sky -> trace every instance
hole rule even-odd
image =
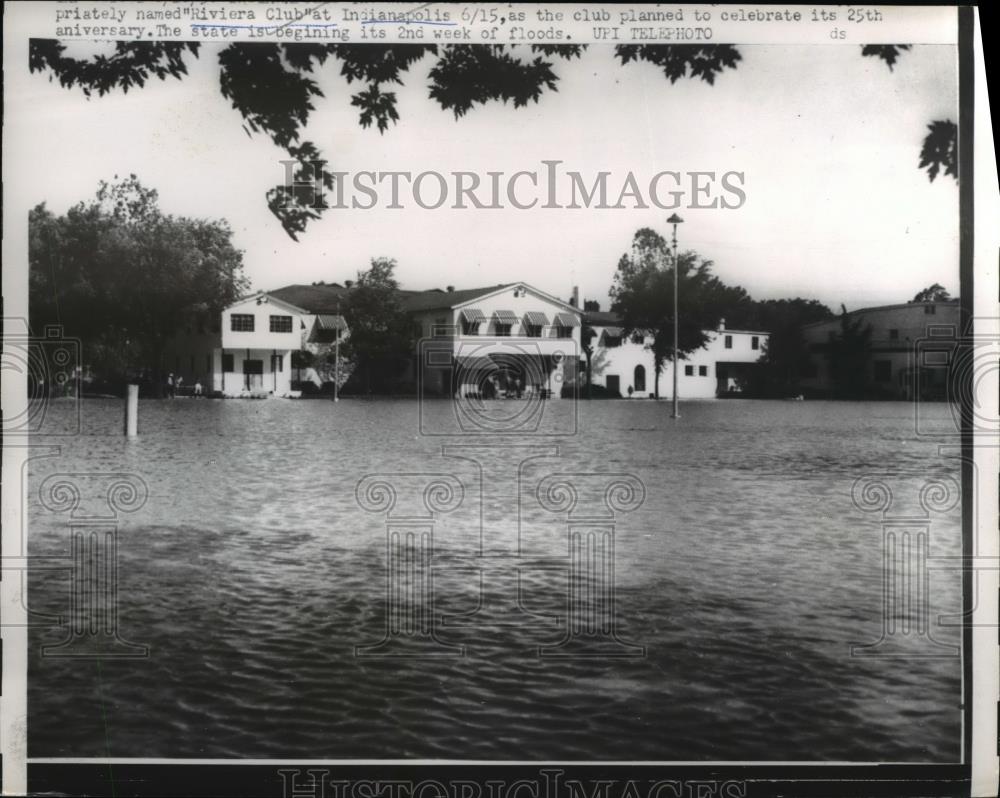
[[[926,126],[935,119],[957,119],[957,49],[947,45],[918,45],[901,56],[892,72],[882,60],[861,57],[859,45],[740,45],[742,60],[710,85],[699,80],[668,81],[653,64],[619,65],[610,46],[592,45],[579,60],[555,62],[559,88],[524,109],[492,103],[457,120],[426,97],[431,55],[411,68],[398,92],[400,121],[385,133],[361,128],[349,96],[360,88],[345,84],[333,59],[319,74],[323,93],[302,137],[317,143],[335,171],[540,171],[550,158],[591,178],[601,171],[611,171],[609,185],[618,186],[631,171],[641,184],[660,171],[744,172],[745,203],[737,209],[677,209],[684,220],[678,231],[679,245],[713,261],[715,273],[727,283],[743,285],[755,299],[806,297],[852,308],[905,301],[935,281],[958,293],[958,187],[950,176],[931,182],[917,166]],[[422,209],[418,207],[330,210],[294,242],[266,207],[265,191],[283,180],[282,151],[264,134],[247,135],[240,116],[219,93],[218,46],[209,44],[188,59],[189,76],[90,100],[39,73],[16,86],[8,101],[21,112],[5,120],[5,136],[27,148],[33,162],[45,165],[22,190],[57,213],[93,196],[99,182],[132,173],[159,192],[161,209],[172,214],[229,220],[255,290],[295,283],[350,280],[375,257],[395,257],[399,281],[407,288],[472,287],[522,280],[564,299],[577,284],[584,297],[606,303],[615,268],[637,229],[650,226],[668,236],[667,209]],[[94,48],[77,45],[74,56]]]

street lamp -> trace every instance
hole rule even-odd
[[[340,360],[340,351],[341,323],[342,317],[340,311],[340,303],[338,300],[337,305],[337,319],[335,323],[336,332],[335,339],[335,369],[334,392],[333,402],[339,402]]]
[[[678,384],[678,339],[679,335],[678,312],[678,300],[679,268],[677,252],[677,225],[683,223],[683,219],[675,213],[665,221],[673,225],[672,241],[674,281],[673,294],[673,393],[672,418],[679,419]]]

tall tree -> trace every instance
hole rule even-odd
[[[912,303],[938,302],[949,301],[951,297],[948,291],[940,284],[935,283],[918,292],[909,302]]]
[[[624,337],[639,333],[652,337],[652,343],[647,345],[653,356],[655,377],[654,390],[657,399],[659,377],[667,360],[672,359],[674,339],[674,267],[678,268],[678,356],[683,359],[692,352],[704,346],[708,339],[708,331],[715,330],[726,315],[749,303],[750,299],[745,290],[737,286],[727,286],[712,273],[712,261],[702,258],[692,251],[681,252],[675,266],[665,239],[651,228],[642,228],[635,233],[630,251],[621,257],[610,292],[612,301],[611,310],[621,317]]]
[[[845,308],[842,304],[840,318],[840,331],[833,334],[828,344],[827,355],[830,366],[835,397],[846,399],[863,399],[869,384],[868,371],[872,332],[872,327],[861,319],[852,320]]]
[[[29,316],[35,332],[47,325],[61,325],[66,335],[81,338],[86,362],[107,378],[122,378],[130,369],[147,368],[159,374],[166,343],[182,328],[215,315],[249,288],[243,273],[242,253],[233,246],[231,230],[225,221],[166,216],[158,208],[156,191],[144,187],[134,175],[112,183],[102,182],[94,200],[76,205],[57,218],[42,203],[29,213]]]
[[[397,375],[413,352],[415,335],[411,318],[401,306],[398,284],[394,276],[396,261],[388,258],[374,258],[367,271],[359,272],[357,280],[351,284],[344,313],[350,332],[344,343],[344,355],[351,360],[351,366],[362,381],[365,391],[390,389]]]
[[[314,77],[329,61],[341,63],[340,75],[364,88],[351,95],[350,103],[359,110],[359,125],[385,131],[399,120],[396,93],[385,88],[403,84],[403,75],[427,56],[434,60],[427,74],[429,99],[459,119],[477,106],[497,101],[520,107],[539,101],[544,91],[556,91],[559,78],[554,69],[553,56],[567,60],[579,57],[586,45],[477,45],[265,43],[237,43],[229,44],[218,54],[221,93],[243,117],[247,132],[263,132],[293,161],[294,184],[274,186],[267,194],[268,206],[293,240],[328,208],[323,195],[334,188],[335,177],[325,168],[326,160],[317,146],[300,135],[322,93]],[[85,59],[66,56],[66,46],[56,39],[31,39],[29,49],[29,70],[48,74],[67,88],[79,87],[87,97],[144,86],[153,79],[184,78],[187,74],[185,57],[201,52],[196,42],[117,42],[114,54]],[[731,44],[658,44],[654,45],[617,45],[613,53],[622,66],[644,61],[659,68],[670,84],[687,77],[711,84],[728,69],[736,69],[743,55]],[[935,120],[925,138],[920,163],[932,181],[941,169],[957,178],[957,127],[949,120]],[[880,58],[892,69],[908,45],[863,45],[862,55]]]
[[[758,330],[769,334],[759,366],[748,386],[750,394],[767,397],[785,397],[801,393],[800,381],[810,368],[810,354],[801,330],[805,325],[832,319],[836,316],[831,309],[821,302],[811,299],[796,298],[775,300],[759,300],[732,308],[726,318],[727,327],[734,329]]]

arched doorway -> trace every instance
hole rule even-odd
[[[644,366],[640,364],[635,367],[634,372],[633,385],[635,392],[644,392],[647,390],[646,385],[646,371]]]

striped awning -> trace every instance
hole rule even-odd
[[[537,311],[529,311],[524,314],[524,320],[526,324],[534,326],[547,326],[549,322],[547,317],[544,313]]]
[[[564,312],[555,314],[554,321],[555,325],[563,327],[574,327],[579,326],[579,319],[575,314]]]
[[[308,343],[333,343],[348,327],[346,321],[342,315],[336,314],[319,314],[315,319],[307,339]]]
[[[461,314],[464,320],[469,323],[481,323],[487,320],[485,315],[479,308],[466,308],[461,310]]]
[[[500,323],[505,324],[517,324],[518,318],[511,310],[498,310],[493,313],[493,318]]]

